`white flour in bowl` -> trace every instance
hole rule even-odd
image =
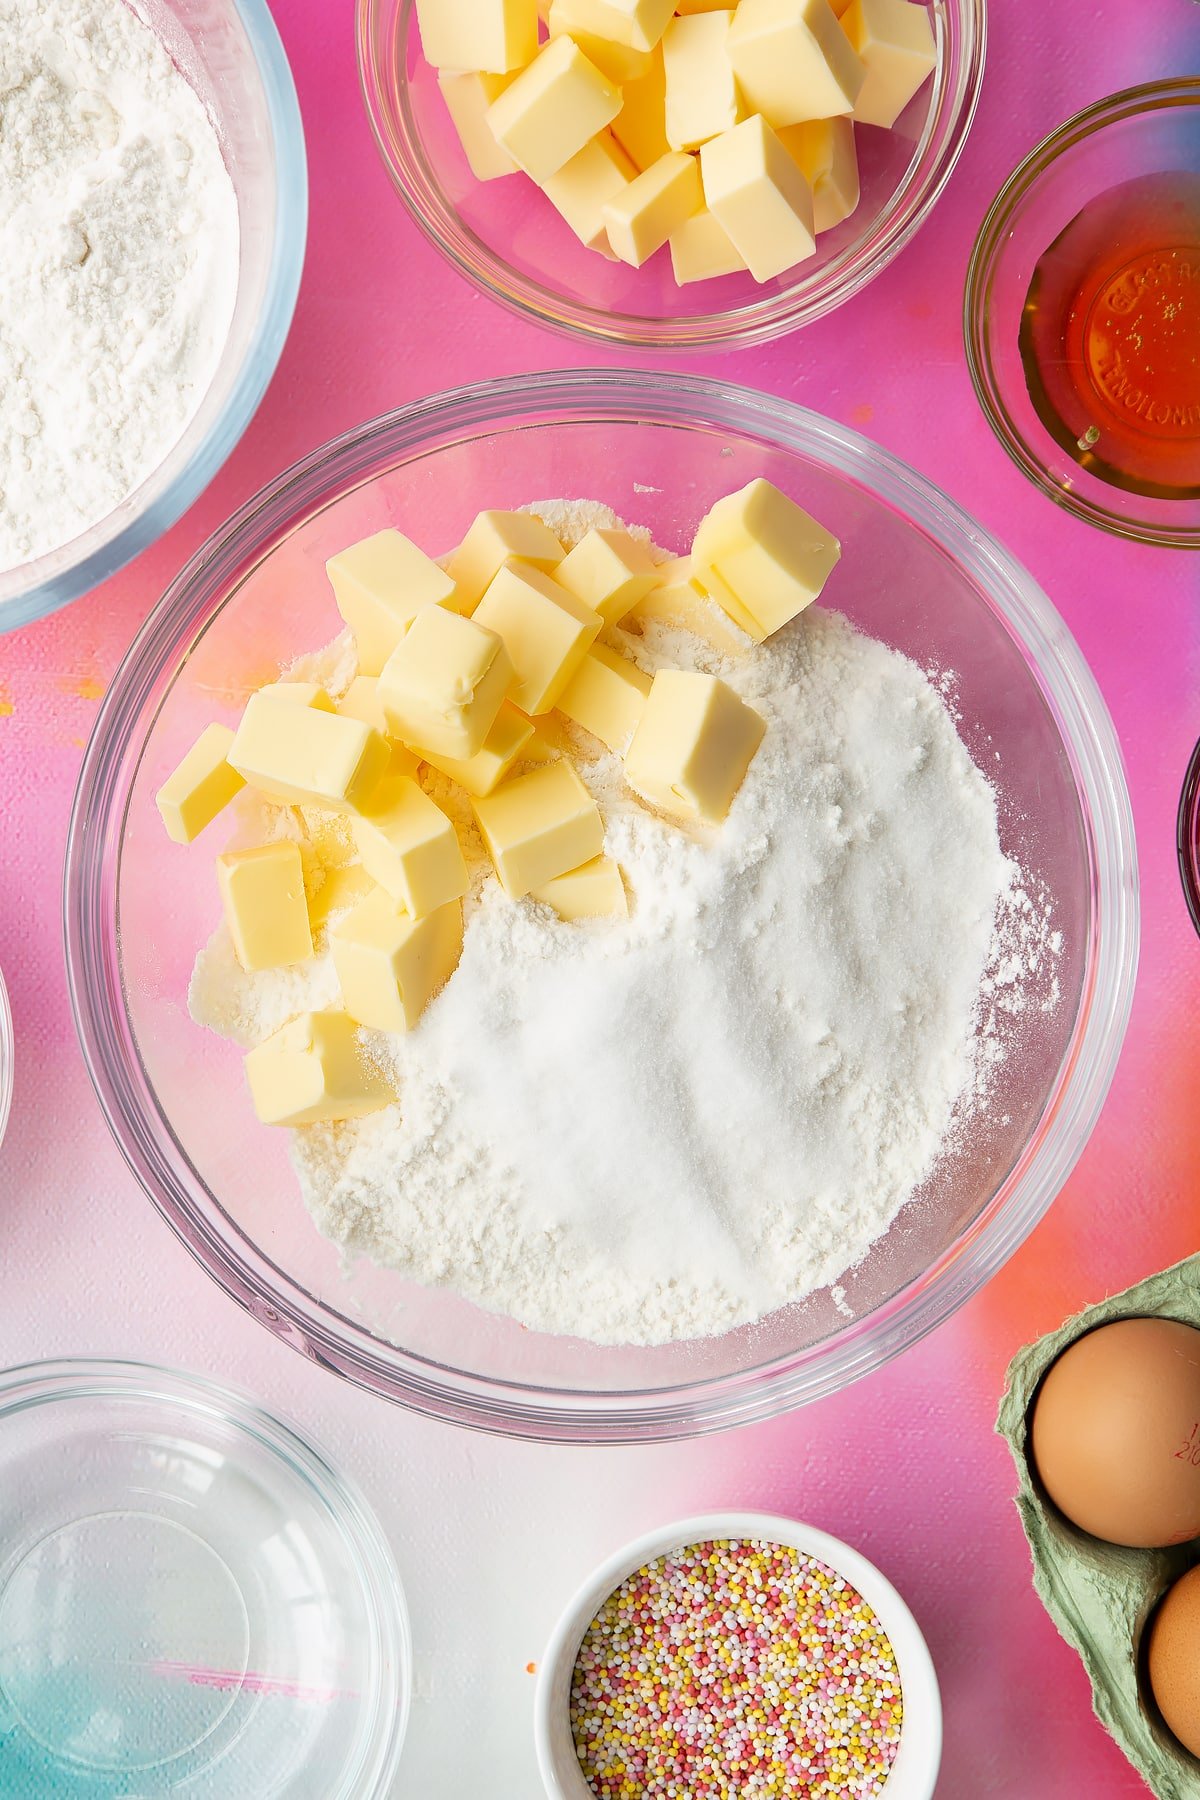
[[[619,761],[581,734],[574,749],[631,892],[631,919],[567,925],[531,902],[513,904],[477,864],[460,967],[410,1035],[368,1037],[396,1081],[399,1103],[364,1119],[294,1133],[294,1156],[306,1202],[322,1231],[425,1284],[445,1284],[532,1327],[608,1342],[648,1343],[724,1331],[831,1282],[861,1258],[932,1169],[955,1119],[987,1086],[989,1060],[1001,1054],[994,1011],[1053,1000],[1056,938],[999,844],[995,796],[963,746],[943,696],[920,668],[816,607],[761,648],[722,660],[689,635],[651,627],[622,646],[646,666],[703,664],[718,671],[767,717],[767,733],[725,824],[694,834],[652,816],[624,786]],[[190,1000],[196,1018],[248,1045],[301,1009],[338,1003],[330,957],[271,975],[243,975],[223,927],[198,959]],[[448,783],[431,788],[477,856],[482,854],[464,798]],[[298,834],[297,813],[267,809],[272,834]],[[263,839],[263,811],[255,808],[249,838]]]
[[[199,406],[215,372],[232,318],[239,263],[238,205],[213,126],[200,100],[155,36],[121,0],[6,0],[0,7],[0,574],[64,544],[107,515],[162,462]]]

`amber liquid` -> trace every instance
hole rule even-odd
[[[1083,469],[1119,488],[1154,497],[1176,499],[1200,498],[1200,173],[1178,171],[1139,177],[1094,200],[1071,221],[1038,262],[1028,291],[1020,334],[1020,349],[1031,399],[1046,428]]]

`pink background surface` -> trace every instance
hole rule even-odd
[[[842,1396],[739,1436],[647,1450],[576,1452],[484,1440],[437,1427],[373,1402],[300,1360],[224,1300],[166,1231],[121,1163],[91,1098],[68,1013],[59,936],[59,872],[73,783],[99,698],[131,635],[182,561],[261,483],[334,432],[441,385],[596,358],[520,324],[466,288],[425,244],[392,195],[360,112],[348,4],[276,0],[308,129],[313,212],[305,277],[292,337],[260,414],[216,483],[165,541],[84,603],[0,644],[0,962],[12,992],[18,1055],[14,1118],[0,1157],[0,1364],[69,1353],[123,1353],[186,1365],[245,1384],[317,1435],[365,1488],[389,1532],[409,1594],[417,1649],[417,1692],[398,1794],[531,1800],[539,1790],[530,1727],[534,1664],[565,1596],[596,1560],[629,1536],[680,1513],[731,1503],[788,1511],[852,1540],[898,1582],[926,1631],[942,1679],[947,1718],[943,1800],[1121,1800],[1147,1791],[1091,1716],[1084,1674],[1034,1599],[1006,1451],[991,1429],[1005,1366],[1015,1348],[1080,1306],[1200,1247],[1200,951],[1180,897],[1173,847],[1174,811],[1186,758],[1200,728],[1200,565],[1186,556],[1123,545],[1068,519],[1023,483],[980,419],[962,359],[959,306],[970,243],[988,202],[1016,160],[1066,115],[1111,89],[1200,65],[1200,19],[1191,0],[1002,0],[993,10],[988,76],[978,122],[947,195],[917,241],[863,297],[822,325],[774,346],[690,365],[786,395],[851,424],[909,460],[1004,538],[1057,603],[1096,671],[1124,744],[1142,857],[1143,949],[1133,1025],[1098,1131],[1050,1216],[988,1290],[922,1346]]]

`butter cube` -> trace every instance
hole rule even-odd
[[[691,578],[691,557],[680,557],[658,566],[659,582],[636,606],[626,620],[626,626],[639,628],[647,621],[657,621],[674,628],[681,628],[704,640],[722,652],[743,653],[750,648],[750,638]]]
[[[484,182],[518,173],[517,165],[496,141],[487,118],[488,109],[510,83],[512,76],[473,72],[462,74],[439,74],[439,86],[473,175],[477,180]]]
[[[768,481],[759,479],[717,502],[698,527],[693,548],[692,575],[758,643],[779,629],[816,599],[840,556],[840,543],[814,519]]]
[[[611,126],[613,134],[639,170],[646,170],[672,150],[666,136],[665,115],[666,91],[664,62],[660,45],[653,53],[650,65],[644,75],[622,85],[622,107]]]
[[[511,660],[500,638],[481,624],[433,605],[419,613],[379,677],[379,693],[394,735],[418,752],[469,758],[481,748],[494,722],[514,676]]]
[[[584,246],[611,257],[603,211],[604,204],[625,189],[638,171],[608,130],[600,133],[543,184],[543,191]]]
[[[651,677],[630,660],[607,646],[595,645],[584,658],[581,666],[558,701],[558,711],[599,739],[611,750],[623,755],[639,722],[651,685]]]
[[[546,525],[530,513],[493,511],[479,513],[459,546],[449,560],[448,569],[455,582],[461,601],[458,610],[471,613],[505,561],[512,559],[528,562],[544,571],[551,571],[563,558],[562,546]]]
[[[540,183],[557,171],[616,116],[621,107],[621,91],[592,64],[570,37],[562,36],[551,40],[488,109],[487,120],[498,143],[528,175]]]
[[[383,737],[361,721],[279,699],[268,690],[253,695],[247,705],[229,751],[229,759],[247,783],[278,803],[327,806],[337,811],[352,811],[364,802],[387,768],[391,751]]]
[[[315,934],[326,927],[333,916],[350,910],[378,886],[361,863],[349,863],[338,866],[325,867],[320,884],[310,891],[308,897],[308,912],[311,931]]]
[[[565,759],[543,765],[502,784],[494,793],[473,803],[480,831],[504,890],[515,900],[602,853],[604,833],[599,810],[573,767]]]
[[[587,21],[594,21],[595,15],[590,0],[552,0],[546,15],[550,39],[568,34],[588,58],[609,80],[619,87],[644,75],[649,69],[653,52],[649,50],[633,48],[590,30]]]
[[[264,685],[257,692],[325,712],[335,711],[334,704],[326,690],[320,684],[285,679]]]
[[[854,0],[841,21],[846,37],[865,65],[865,77],[854,104],[853,117],[857,122],[890,128],[936,67],[937,51],[928,8],[911,0]]]
[[[576,0],[574,11],[578,24],[595,35],[629,47],[650,51],[660,42],[674,11],[674,0]]]
[[[179,844],[191,843],[245,785],[243,777],[228,763],[227,756],[234,742],[234,732],[226,726],[214,723],[207,727],[157,793],[156,802],[169,838]]]
[[[706,209],[686,220],[672,234],[669,241],[674,276],[677,283],[682,285],[745,271],[746,263],[715,214]]]
[[[601,617],[553,577],[529,565],[510,561],[501,568],[477,607],[473,621],[494,631],[502,640],[515,672],[510,699],[527,715],[550,711],[601,629]]]
[[[416,8],[424,58],[440,70],[506,72],[524,67],[537,54],[538,20],[536,0],[417,0]]]
[[[628,899],[619,867],[611,858],[601,855],[531,891],[531,898],[552,908],[563,920],[574,921],[590,917],[628,917]]]
[[[758,114],[703,146],[700,155],[705,198],[757,281],[767,281],[812,255],[815,249],[813,201],[807,182],[775,133]]]
[[[342,716],[358,719],[387,737],[389,729],[385,710],[378,694],[378,677],[358,676],[351,683],[346,693],[337,703],[336,710]],[[415,775],[419,766],[419,758],[401,744],[393,742],[387,774],[392,775],[404,774]]]
[[[591,528],[558,566],[554,578],[600,616],[605,625],[617,624],[656,582],[656,570],[646,545],[622,529]]]
[[[368,810],[353,822],[354,842],[367,873],[415,920],[464,895],[469,884],[467,869],[453,823],[411,777],[399,776],[386,778],[375,791]]]
[[[668,27],[662,43],[666,89],[665,122],[668,141],[673,150],[696,150],[709,139],[739,123],[745,114],[728,52],[728,39],[734,12],[710,11],[674,19]]]
[[[340,614],[355,636],[360,674],[378,675],[419,610],[426,605],[452,606],[456,597],[453,579],[397,530],[386,529],[330,558],[326,566]]]
[[[299,846],[294,842],[283,841],[256,848],[228,852],[216,858],[218,883],[226,921],[240,965],[248,972],[270,969],[305,961],[313,955],[313,949]]]
[[[827,0],[741,0],[728,39],[728,53],[746,104],[775,127],[851,113],[865,77],[865,68]]]
[[[366,1056],[359,1041],[357,1024],[343,1011],[306,1012],[291,1020],[245,1056],[245,1069],[256,1113],[262,1123],[292,1126],[359,1117],[387,1106],[395,1097],[387,1082]]]
[[[818,234],[834,227],[852,214],[859,204],[860,186],[853,122],[846,118],[835,118],[782,128],[778,135],[788,153],[797,164],[812,191],[815,229]]]
[[[436,756],[428,758],[430,765],[460,785],[473,797],[488,795],[507,776],[513,766],[524,754],[535,730],[533,722],[507,699],[502,705],[493,726],[480,750],[470,759],[458,759]]]
[[[635,267],[641,266],[687,218],[704,208],[704,190],[696,157],[671,151],[629,183],[623,192],[605,204],[603,211],[609,242],[618,257]]]
[[[719,678],[696,672],[663,669],[657,673],[625,761],[626,778],[637,793],[670,815],[712,823],[723,821],[762,739],[766,722]]]
[[[364,1027],[401,1034],[414,1028],[427,1005],[455,971],[461,954],[463,937],[461,901],[455,899],[420,920],[414,920],[383,890],[378,888],[330,931],[330,945],[346,1011]]]

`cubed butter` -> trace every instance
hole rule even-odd
[[[699,164],[695,156],[671,151],[629,183],[623,191],[605,204],[603,215],[611,248],[620,259],[637,268],[666,243],[670,236],[688,217],[704,208],[704,195]]]
[[[815,226],[812,195],[805,178],[772,129],[757,115],[703,146],[700,155],[705,197],[709,209],[718,219],[756,280],[768,281],[813,254],[815,247]]]
[[[654,49],[662,38],[674,11],[674,0],[574,0],[572,11],[579,27],[597,37],[636,49],[647,51]]]
[[[669,242],[674,276],[677,283],[683,285],[745,271],[746,263],[716,215],[706,208],[683,222],[671,235]]]
[[[863,63],[866,75],[854,103],[853,118],[859,123],[890,128],[936,67],[937,51],[928,8],[911,0],[853,0],[841,21],[845,35]]]
[[[728,53],[747,107],[760,114],[774,127],[851,113],[864,80],[865,68],[827,0],[741,0],[728,39]]]
[[[240,965],[249,973],[306,961],[313,953],[300,850],[295,842],[283,841],[262,846],[224,853],[216,858],[218,882],[226,922]]]
[[[644,171],[670,152],[665,125],[665,73],[661,45],[652,54],[651,62],[645,74],[623,85],[621,110],[612,122],[611,131],[638,169]]]
[[[467,869],[453,823],[410,776],[387,777],[376,790],[366,811],[353,822],[353,836],[364,867],[377,883],[416,920],[461,897],[469,886]]]
[[[431,766],[461,786],[474,798],[490,794],[509,773],[516,762],[525,754],[535,729],[533,722],[507,699],[502,705],[495,722],[482,747],[473,757],[463,760],[437,756],[427,757]]]
[[[243,776],[228,763],[228,754],[234,742],[234,732],[225,725],[214,723],[207,727],[156,794],[156,803],[169,837],[176,843],[189,844],[214,819],[245,785]]]
[[[609,80],[619,87],[642,76],[649,70],[652,54],[650,50],[634,48],[593,32],[585,21],[594,20],[594,13],[589,0],[551,0],[547,15],[549,38],[568,34],[588,58]]]
[[[417,0],[416,10],[425,59],[440,70],[503,73],[524,67],[537,54],[538,18],[536,0]]]
[[[538,767],[501,785],[490,796],[474,801],[474,812],[487,850],[504,889],[513,898],[519,898],[603,853],[603,824],[597,806],[573,767],[565,759]]]
[[[625,622],[627,627],[640,629],[646,621],[657,621],[674,628],[687,630],[722,652],[745,653],[750,647],[750,639],[725,610],[710,599],[691,577],[691,557],[679,557],[659,566],[659,582],[636,606]]]
[[[390,747],[380,734],[361,721],[282,700],[267,691],[253,695],[247,705],[229,751],[229,760],[249,785],[280,803],[326,806],[338,811],[352,811],[363,803],[386,770],[390,759]]]
[[[319,884],[313,886],[308,895],[308,912],[311,931],[315,934],[326,927],[333,916],[349,911],[378,886],[361,863],[346,863],[341,865],[324,867]]]
[[[286,1024],[245,1056],[245,1069],[256,1113],[262,1123],[295,1126],[364,1116],[389,1104],[395,1096],[385,1078],[363,1051],[356,1022],[343,1011],[303,1013]]]
[[[602,855],[531,891],[531,898],[552,908],[563,920],[572,921],[593,917],[623,917],[628,915],[628,899],[619,867],[613,859]]]
[[[853,121],[842,117],[785,127],[779,133],[780,141],[801,170],[812,192],[815,230],[818,234],[834,227],[852,214],[859,204],[860,184]]]
[[[623,191],[638,172],[609,130],[598,134],[560,169],[543,183],[543,191],[574,233],[587,248],[612,257],[603,213],[605,203]]]
[[[610,123],[621,108],[621,90],[597,69],[569,36],[553,38],[488,109],[487,120],[498,143],[528,175],[540,183],[562,168],[594,135]]]
[[[484,182],[518,173],[517,165],[498,143],[487,119],[488,109],[510,83],[513,76],[473,72],[462,74],[439,74],[439,86],[473,175],[477,180]]]
[[[389,730],[386,714],[378,692],[378,677],[359,676],[354,678],[346,692],[337,703],[336,710],[340,715],[360,720],[387,737]],[[420,760],[402,744],[391,742],[391,759],[386,772],[391,775],[407,774],[416,775]]]
[[[529,716],[547,712],[553,707],[601,629],[601,617],[554,578],[530,565],[513,561],[502,566],[475,611],[473,622],[487,627],[501,638],[515,672],[510,694],[513,703]]]
[[[668,142],[673,150],[696,150],[706,141],[737,124],[745,116],[727,46],[733,11],[708,11],[674,19],[668,26],[662,43],[666,88],[665,125]]]
[[[435,605],[421,611],[381,672],[378,689],[393,735],[415,751],[468,759],[482,747],[513,679],[512,663],[499,637],[481,624]]]
[[[717,824],[724,819],[763,737],[766,722],[719,678],[692,671],[662,670],[657,673],[625,761],[625,775],[635,791],[665,812],[683,818]]]
[[[335,710],[334,704],[325,688],[319,684],[300,681],[292,681],[284,679],[264,685],[258,692],[303,706],[330,713]]]
[[[425,1008],[454,972],[461,954],[463,935],[461,900],[453,900],[420,920],[413,919],[383,890],[378,888],[330,930],[330,945],[346,1012],[362,1026],[398,1034],[414,1028]]]
[[[558,701],[558,711],[596,737],[615,753],[624,754],[640,719],[651,684],[651,677],[629,659],[605,645],[595,645],[584,658],[581,666]]]
[[[555,572],[555,579],[600,616],[605,626],[617,624],[656,582],[656,571],[647,546],[622,529],[593,527],[566,556]]]
[[[759,479],[717,502],[699,526],[693,545],[692,575],[758,643],[782,627],[817,598],[840,555],[839,541],[798,505],[769,482]]]
[[[461,602],[459,610],[470,614],[503,564],[511,558],[527,562],[544,571],[553,570],[563,557],[562,545],[546,525],[532,514],[491,510],[478,513],[462,542],[449,559],[448,569],[455,582]]]
[[[325,564],[339,611],[355,638],[360,674],[377,676],[420,609],[427,605],[453,606],[456,598],[453,579],[397,530],[387,528],[335,555]]]

